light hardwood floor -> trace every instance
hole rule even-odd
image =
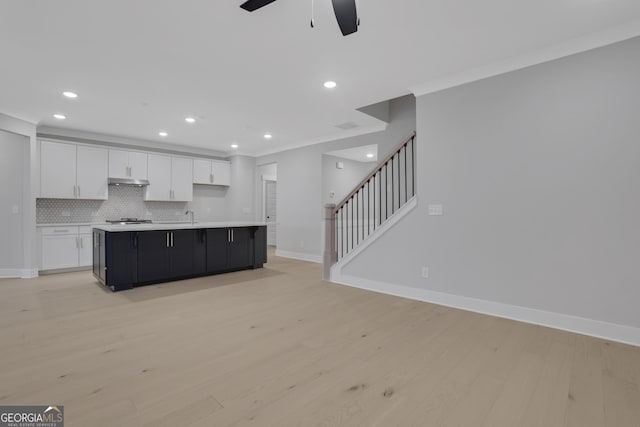
[[[53,275],[31,280],[0,280],[0,404],[65,405],[66,426],[332,426],[577,426],[640,426],[640,348],[546,328],[322,282],[319,265],[271,256],[269,264],[263,269],[144,287],[115,294],[102,289],[88,272]]]

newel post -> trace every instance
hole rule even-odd
[[[330,276],[331,266],[337,261],[336,244],[335,237],[336,239],[336,231],[335,210],[336,206],[335,204],[325,204],[325,213],[324,217],[325,221],[325,240],[323,262],[323,280],[330,280]]]

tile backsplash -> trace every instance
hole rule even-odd
[[[141,219],[151,219],[155,221],[169,221],[186,219],[185,211],[189,205],[185,202],[147,202],[143,200],[145,188],[125,186],[110,186],[108,200],[90,200],[36,199],[36,219],[38,224],[77,223],[90,223],[103,222],[108,219],[118,219],[124,217],[135,217]]]

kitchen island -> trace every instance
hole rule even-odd
[[[188,223],[173,223],[97,225],[93,227],[93,274],[99,282],[115,292],[139,286],[248,269],[262,268],[267,261],[266,236],[266,224],[258,222],[212,222]]]

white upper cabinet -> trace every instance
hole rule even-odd
[[[191,179],[193,172],[193,163],[191,159],[152,154],[148,154],[148,179],[150,183],[146,188],[145,196],[145,200],[150,201],[191,201],[193,198],[193,184]]]
[[[108,164],[108,154],[107,149],[46,141],[41,141],[41,167],[40,171],[41,183],[40,197],[47,198],[107,200],[108,194],[107,184]]]
[[[192,180],[193,168],[193,162],[191,159],[172,157],[172,169],[171,167],[172,175],[172,188],[173,192],[172,196],[172,200],[179,201],[193,201],[193,184]]]
[[[193,184],[204,184],[213,185],[230,186],[230,171],[231,167],[230,162],[202,159],[195,159],[193,169]]]
[[[46,141],[41,141],[41,166],[40,175],[41,181],[40,196],[44,198],[53,198],[72,199],[76,198],[77,191],[76,184],[76,145],[57,143]]]
[[[135,152],[131,151],[115,150],[110,149],[109,152],[109,177],[114,178],[124,178],[147,179],[148,175],[147,169],[148,153]]]

